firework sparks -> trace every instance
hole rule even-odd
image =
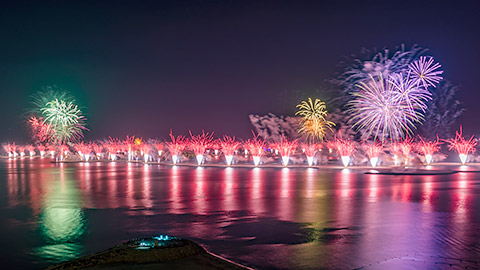
[[[3,144],[3,147],[6,152],[7,152],[9,157],[15,157],[17,154],[17,147],[14,142],[13,144],[12,142],[12,144],[8,143],[9,144]]]
[[[421,56],[419,59],[411,63],[408,67],[411,72],[411,75],[414,81],[418,85],[422,85],[426,90],[430,86],[434,87],[444,78],[440,75],[444,73],[442,70],[438,70],[442,67],[439,63],[435,63],[433,58],[429,57]]]
[[[87,161],[89,160],[91,151],[92,151],[92,148],[90,144],[82,142],[81,142],[74,145],[74,149],[75,149],[82,159],[82,160]]]
[[[239,147],[240,146],[240,142],[235,140],[235,137],[230,137],[226,135],[225,134],[222,141],[220,141],[220,145],[225,156],[227,164],[227,166],[230,166],[233,160],[233,156],[235,152]]]
[[[350,162],[351,156],[355,150],[355,142],[351,140],[345,139],[340,139],[336,138],[335,141],[335,145],[337,150],[341,157],[344,167],[348,166]]]
[[[103,144],[92,143],[91,145],[92,147],[93,152],[95,153],[98,159],[101,159],[102,153],[104,148]]]
[[[62,145],[59,145],[59,150],[60,160],[65,160],[68,155],[70,152],[70,150],[68,146],[64,144],[60,144]]]
[[[469,153],[474,153],[476,149],[474,148],[477,144],[476,140],[475,140],[473,134],[469,140],[467,140],[463,137],[462,132],[462,128],[460,125],[460,132],[456,131],[456,135],[454,139],[446,140],[445,141],[450,144],[449,145],[449,150],[455,149],[457,152],[463,166],[466,163],[467,159]]]
[[[315,139],[322,140],[324,139],[325,135],[328,130],[332,131],[332,128],[335,124],[332,122],[326,120],[327,112],[325,103],[318,99],[313,100],[309,97],[308,100],[302,102],[296,106],[298,110],[295,115],[298,115],[302,117],[300,124],[302,125],[298,132],[306,135],[306,137],[312,141]]]
[[[404,160],[404,165],[407,166],[409,161],[410,153],[411,153],[414,146],[413,139],[409,138],[406,139],[398,143],[398,145],[402,154],[403,154]]]
[[[184,136],[179,136],[175,137],[172,132],[171,130],[169,135],[171,139],[171,142],[166,142],[167,147],[172,159],[172,163],[175,165],[177,162],[179,156],[186,147],[186,143],[185,138]]]
[[[320,146],[319,144],[311,143],[303,143],[302,145],[301,143],[302,150],[306,156],[307,158],[308,165],[311,166],[313,165],[313,161],[316,154],[317,153]]]
[[[51,126],[44,122],[43,118],[39,117],[38,119],[36,116],[31,116],[28,120],[27,122],[30,128],[31,133],[33,138],[36,143],[43,143],[49,141],[52,137],[55,132],[52,126]]]
[[[252,131],[253,135],[253,139],[248,139],[244,144],[245,149],[250,153],[253,159],[255,167],[256,166],[258,166],[260,162],[260,157],[262,156],[264,149],[266,145],[265,140],[262,139]]]
[[[191,137],[188,143],[189,148],[195,153],[198,165],[202,165],[204,158],[204,154],[207,148],[211,147],[211,146],[213,142],[213,133],[209,134],[208,131],[206,134],[202,129],[202,134],[197,135],[193,135],[190,130],[190,133],[189,131]]]
[[[125,146],[127,154],[128,160],[128,161],[133,160],[136,145],[135,141],[135,137],[133,136],[126,136],[126,137],[123,141],[123,146]]]
[[[436,140],[434,141],[425,141],[420,135],[419,137],[420,141],[418,144],[419,148],[418,149],[421,154],[423,154],[427,165],[431,164],[431,163],[433,159],[433,155],[435,152],[439,152],[441,143],[439,140],[438,135]]]
[[[372,144],[364,144],[365,152],[369,160],[372,167],[376,167],[380,155],[383,151],[383,145],[377,142],[376,142]]]
[[[40,156],[43,157],[45,154],[46,150],[46,146],[45,146],[41,144],[40,144],[36,146],[39,152],[40,152]]]
[[[35,154],[35,146],[31,145],[27,145],[29,146],[26,146],[26,149],[29,153],[30,157],[33,157]]]
[[[71,102],[66,102],[62,100],[55,99],[55,100],[48,102],[45,107],[41,109],[43,115],[45,116],[44,121],[46,123],[53,128],[54,136],[56,142],[61,143],[72,141],[77,141],[83,138],[83,131],[87,130],[85,126],[85,119],[77,105]]]
[[[422,112],[426,107],[425,102],[431,97],[428,91],[417,88],[411,88],[412,84],[400,75],[385,81],[381,75],[377,81],[372,77],[369,83],[361,82],[358,86],[358,90],[351,93],[354,99],[348,103],[350,107],[348,111],[351,115],[350,121],[357,130],[361,130],[363,139],[367,139],[373,136],[374,139],[380,139],[383,143],[387,138],[396,139],[403,138],[408,134],[412,133],[412,129],[415,128],[415,124],[420,122],[423,118]]]
[[[283,166],[287,166],[289,162],[290,157],[294,154],[297,147],[297,142],[296,140],[292,141],[287,139],[286,137],[282,135],[280,142],[276,143],[273,144],[273,146],[279,153],[282,159]]]
[[[105,144],[105,147],[107,150],[108,151],[110,160],[115,161],[117,158],[117,153],[119,150],[121,146],[121,142],[117,139],[116,139],[109,137],[109,139],[108,143]]]

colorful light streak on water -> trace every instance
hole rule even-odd
[[[211,168],[149,166],[123,163],[59,164],[50,163],[51,158],[0,160],[0,172],[3,176],[0,186],[4,192],[0,194],[0,225],[3,232],[0,236],[3,243],[16,242],[2,249],[4,261],[25,269],[39,268],[54,262],[102,250],[134,237],[163,233],[189,238],[199,242],[213,252],[247,265],[264,269],[285,268],[357,268],[371,265],[379,269],[420,268],[432,269],[446,262],[452,263],[455,267],[472,266],[472,261],[478,261],[480,221],[478,193],[480,185],[477,174],[465,172],[441,176],[400,176],[364,175],[354,169],[334,170],[319,169]]]

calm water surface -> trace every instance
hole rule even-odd
[[[369,175],[356,170],[211,168],[149,166],[122,163],[54,164],[48,159],[26,159],[0,160],[0,259],[4,265],[15,265],[17,269],[35,269],[102,250],[132,238],[162,233],[194,240],[213,252],[243,264],[260,269],[316,269],[320,268],[349,269],[431,269],[480,268],[480,173],[461,173],[439,176],[403,176]]]

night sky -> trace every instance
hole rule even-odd
[[[480,23],[479,9],[474,5],[475,1],[411,1],[334,1],[322,3],[294,1],[108,1],[53,1],[13,2],[0,6],[0,120],[1,126],[0,141],[13,140],[26,143],[28,138],[23,116],[29,104],[29,96],[45,85],[54,85],[70,90],[86,110],[90,132],[86,134],[87,140],[132,135],[150,138],[166,138],[171,127],[177,133],[212,131],[218,136],[227,134],[245,138],[250,136],[249,114],[286,113],[290,111],[283,106],[282,93],[294,90],[306,91],[320,87],[323,81],[333,77],[341,70],[337,64],[350,55],[359,53],[362,48],[393,48],[402,43],[410,47],[413,43],[430,49],[429,53],[442,64],[445,78],[462,87],[459,97],[467,109],[459,124],[463,124],[466,133],[480,133],[477,117],[480,113],[479,99]]]

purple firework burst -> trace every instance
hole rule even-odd
[[[415,83],[423,85],[423,87],[428,88],[428,86],[436,87],[436,85],[444,78],[440,75],[444,72],[441,70],[439,70],[441,66],[439,63],[435,63],[433,58],[429,57],[421,56],[419,59],[413,62],[409,65],[409,69],[411,73],[411,76]]]

